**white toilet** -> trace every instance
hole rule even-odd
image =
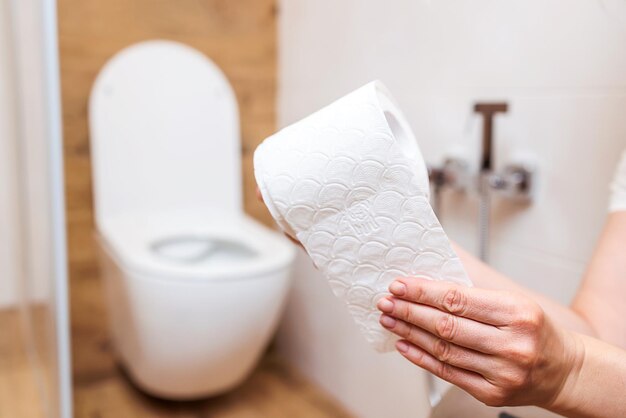
[[[218,394],[236,386],[250,373],[275,330],[285,300],[295,249],[285,238],[248,218],[242,210],[241,151],[237,105],[232,89],[221,71],[206,57],[192,48],[170,41],[150,41],[134,45],[118,53],[102,69],[92,89],[89,108],[93,171],[96,225],[113,340],[117,355],[137,385],[152,395],[174,399],[189,399]]]

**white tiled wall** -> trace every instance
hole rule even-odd
[[[509,113],[496,119],[496,163],[500,165],[519,157],[535,162],[540,177],[535,203],[525,207],[495,201],[491,246],[493,264],[519,281],[566,302],[572,297],[605,217],[609,180],[621,150],[626,148],[626,0],[391,0],[283,0],[280,9],[280,124],[287,125],[370,80],[378,77],[390,88],[411,122],[427,160],[437,164],[449,151],[460,152],[477,162],[481,122],[470,110],[476,100],[503,99],[511,105]],[[361,417],[424,417],[428,411],[420,377],[392,355],[380,356],[370,352],[341,307],[305,257],[299,257],[293,293],[279,337],[279,347],[293,362]],[[477,197],[447,193],[444,200],[442,221],[450,236],[471,250],[476,248]]]

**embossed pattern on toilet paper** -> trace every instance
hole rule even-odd
[[[376,99],[375,85],[368,85],[331,106],[281,131],[264,142],[255,153],[255,175],[264,198],[278,223],[301,242],[317,267],[327,279],[335,295],[345,301],[349,310],[368,341],[379,351],[391,351],[396,338],[377,323],[380,313],[376,308],[377,301],[388,293],[388,285],[398,276],[417,276],[435,280],[450,280],[467,285],[471,284],[429,204],[427,183],[424,179],[424,164],[420,156],[409,158],[392,133]]]

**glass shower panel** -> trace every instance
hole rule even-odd
[[[71,418],[71,395],[69,343],[67,271],[64,206],[61,116],[56,18],[56,2],[52,0],[14,0],[10,3],[18,124],[17,159],[18,203],[21,220],[21,253],[23,277],[21,281],[22,306],[21,313],[26,332],[29,355],[40,384],[39,394],[46,416],[53,418]]]

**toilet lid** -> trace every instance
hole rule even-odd
[[[245,216],[220,213],[213,213],[208,210],[140,214],[127,214],[106,219],[98,225],[100,239],[104,247],[124,268],[156,278],[204,280],[237,279],[246,279],[275,271],[287,267],[292,261],[296,251],[286,238]]]
[[[199,51],[181,43],[162,40],[152,40],[132,45],[119,52],[105,64],[94,83],[89,102],[89,125],[94,187],[94,206],[96,218],[102,219],[133,211],[147,212],[157,209],[185,207],[212,207],[222,211],[242,213],[241,164],[241,146],[237,102],[233,91],[223,72],[206,56]]]

